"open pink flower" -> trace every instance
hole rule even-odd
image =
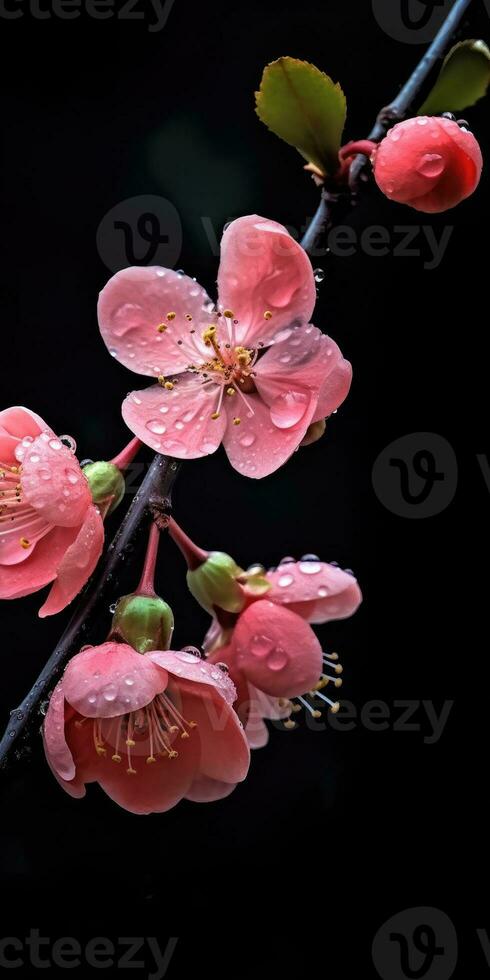
[[[320,691],[331,681],[338,686],[340,669],[336,655],[323,654],[320,644],[309,623],[318,624],[352,615],[362,600],[360,589],[354,577],[337,566],[322,562],[313,555],[298,562],[288,559],[276,569],[265,576],[272,586],[264,597],[251,601],[239,615],[233,628],[222,632],[217,622],[213,623],[205,642],[211,661],[226,663],[238,692],[236,708],[245,725],[251,747],[256,748],[266,744],[269,736],[263,718],[288,718],[292,709],[291,698],[300,698],[306,692],[315,691],[316,698],[334,709],[337,704]],[[323,673],[324,668],[332,670],[333,674]],[[318,710],[310,704],[311,712]]]
[[[236,694],[234,685],[224,672],[189,651],[161,651],[139,654],[128,645],[109,641],[99,646],[86,649],[72,659],[51,698],[44,726],[44,740],[47,759],[54,774],[65,790],[74,797],[84,797],[86,783],[96,781],[116,803],[134,813],[164,812],[185,797],[199,802],[225,797],[246,776],[249,765],[249,751],[244,731],[232,706]]]
[[[281,224],[253,215],[234,220],[223,233],[218,281],[219,302],[216,309],[204,290],[192,279],[174,271],[156,267],[133,267],[118,272],[100,293],[98,311],[101,334],[112,355],[131,370],[158,380],[157,384],[128,395],[121,408],[129,429],[151,448],[179,458],[197,458],[214,452],[222,442],[232,465],[244,475],[259,478],[272,473],[286,461],[302,441],[311,423],[332,414],[345,399],[351,382],[351,368],[334,342],[309,323],[316,299],[314,276],[306,253]]]
[[[70,437],[58,438],[39,416],[24,407],[12,407],[0,413],[0,599],[10,599],[32,594],[53,581],[49,596],[38,614],[42,617],[59,612],[76,596],[91,574],[102,551],[104,536],[102,517],[93,502],[89,486],[74,454],[76,446]]]

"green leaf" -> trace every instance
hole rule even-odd
[[[432,90],[419,111],[418,115],[432,115],[446,111],[462,110],[472,105],[485,95],[490,81],[490,50],[482,40],[468,40],[456,44],[449,52],[444,61],[438,78]]]
[[[312,64],[289,57],[283,57],[266,66],[262,77],[260,89],[256,94],[256,111],[260,119],[277,135],[298,150],[303,157],[325,175],[334,174],[339,166],[338,156],[346,115],[346,99],[341,87]]]

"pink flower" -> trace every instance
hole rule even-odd
[[[125,643],[106,642],[100,646],[86,649],[72,659],[51,698],[44,726],[44,742],[48,763],[63,788],[73,797],[84,797],[86,783],[96,781],[116,803],[135,814],[167,811],[183,798],[202,801],[225,797],[246,776],[250,761],[246,737],[232,705],[236,693],[232,682],[220,669],[188,651],[138,653]]]
[[[212,663],[222,662],[227,665],[238,692],[236,709],[244,723],[251,747],[256,748],[267,744],[268,734],[263,718],[288,718],[292,709],[291,698],[299,698],[310,713],[317,713],[321,702],[336,711],[337,704],[320,692],[330,682],[339,687],[341,682],[337,675],[341,672],[336,655],[324,655],[319,642],[309,623],[321,624],[333,619],[346,618],[354,613],[363,599],[355,577],[336,566],[322,562],[313,555],[298,562],[288,560],[266,576],[272,587],[265,597],[254,600],[240,613],[233,628],[222,632],[217,622],[213,623],[205,642]],[[313,690],[318,701],[317,705],[300,697]],[[325,667],[333,671],[333,675],[321,673]]]
[[[124,269],[113,277],[100,294],[98,311],[101,334],[111,353],[130,370],[158,379],[158,383],[127,396],[121,409],[128,427],[148,446],[178,458],[196,458],[215,452],[222,441],[233,467],[249,477],[260,478],[278,469],[301,443],[311,423],[332,414],[347,396],[351,380],[351,368],[334,342],[309,323],[316,299],[314,276],[306,253],[281,225],[254,215],[234,220],[223,234],[218,279],[219,304],[216,309],[201,286],[185,275],[158,267]]]
[[[74,454],[76,446],[70,437],[62,437],[71,447],[66,446],[38,415],[22,407],[12,407],[0,413],[0,599],[13,599],[30,594],[53,582],[50,592],[39,613],[42,618],[60,611],[75,597],[92,573],[102,551],[104,536],[102,517],[93,502],[87,481]]]

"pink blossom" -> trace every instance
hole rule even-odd
[[[339,687],[341,668],[335,655],[325,655],[316,636],[309,623],[319,624],[353,615],[362,600],[361,592],[354,577],[337,566],[322,562],[313,555],[306,560],[285,562],[265,576],[272,586],[263,598],[252,600],[238,616],[232,629],[221,630],[216,619],[206,637],[205,646],[212,661],[225,663],[237,688],[236,709],[245,725],[251,748],[257,748],[266,744],[269,735],[263,719],[289,718],[292,708],[291,698],[299,698],[307,692],[314,692],[318,703],[308,702],[312,713],[325,706],[336,709],[337,703],[321,692],[329,683]]]
[[[0,599],[13,599],[30,594],[53,582],[50,592],[39,613],[42,618],[60,611],[75,597],[92,573],[102,551],[104,536],[102,516],[93,502],[88,483],[74,454],[76,447],[70,437],[58,438],[39,416],[24,407],[12,407],[0,413]]]
[[[234,220],[223,233],[218,280],[219,305],[213,304],[202,287],[185,275],[158,267],[129,268],[115,274],[100,294],[98,311],[101,334],[112,355],[131,370],[158,380],[156,384],[128,395],[122,406],[123,417],[132,432],[153,449],[181,458],[197,458],[214,452],[222,442],[232,465],[246,476],[258,478],[271,474],[287,460],[303,440],[310,424],[333,413],[345,399],[351,382],[351,368],[334,342],[309,323],[316,297],[313,273],[307,254],[281,224],[253,215]]]
[[[158,651],[140,654],[126,644],[109,641],[97,647],[87,648],[72,659],[51,698],[44,726],[44,742],[48,763],[63,788],[73,797],[84,797],[86,783],[97,781],[112,799],[125,809],[135,813],[164,812],[185,797],[196,801],[207,801],[224,797],[246,776],[249,765],[249,751],[243,729],[232,707],[236,694],[234,685],[225,673],[189,651]]]

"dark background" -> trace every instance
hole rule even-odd
[[[354,619],[318,629],[326,649],[337,649],[345,666],[343,696],[360,709],[373,698],[387,703],[391,716],[387,730],[370,730],[359,721],[352,731],[272,731],[269,748],[254,753],[249,779],[225,802],[201,806],[184,802],[168,814],[141,819],[122,811],[91,785],[83,802],[65,796],[49,772],[40,748],[2,774],[3,868],[9,935],[24,936],[37,925],[49,936],[179,935],[183,937],[168,976],[185,976],[195,933],[204,932],[201,968],[242,977],[360,967],[362,976],[375,976],[370,942],[384,921],[407,906],[435,906],[449,913],[461,943],[458,976],[473,962],[473,976],[487,973],[475,929],[488,925],[486,897],[473,888],[488,872],[486,649],[471,632],[487,591],[477,554],[485,551],[487,490],[476,455],[487,452],[487,360],[480,350],[486,329],[487,271],[484,256],[488,191],[485,175],[476,195],[457,209],[439,216],[424,215],[390,203],[372,188],[349,220],[358,233],[374,223],[388,229],[393,244],[400,243],[400,226],[453,227],[442,265],[428,271],[429,249],[418,234],[419,256],[320,255],[313,263],[325,270],[314,321],[337,341],[355,368],[352,392],[320,443],[295,455],[281,471],[259,483],[239,477],[222,453],[184,465],[173,496],[176,516],[201,546],[229,551],[240,564],[276,564],[283,555],[314,552],[356,570],[366,602]],[[256,212],[300,230],[316,208],[318,192],[302,171],[300,157],[266,130],[254,114],[253,96],[265,64],[284,53],[310,60],[341,82],[348,98],[347,139],[366,137],[378,110],[394,96],[423,52],[423,47],[393,39],[381,29],[367,0],[229,3],[176,0],[163,31],[152,34],[149,6],[146,20],[36,19],[23,4],[23,18],[1,21],[0,95],[3,153],[1,309],[2,407],[23,403],[42,415],[55,431],[76,437],[79,458],[110,458],[128,439],[119,411],[123,395],[140,380],[112,361],[98,335],[95,299],[109,276],[96,244],[97,227],[111,208],[139,194],[155,194],[173,203],[182,223],[183,245],[176,264],[213,291],[218,264],[204,227],[220,230],[234,216]],[[402,518],[380,502],[370,482],[374,460],[393,440],[421,431],[447,438],[458,461],[458,485],[452,501],[439,514],[423,519]],[[34,680],[70,615],[37,621],[40,596],[2,605],[2,726]],[[200,643],[208,620],[186,591],[183,562],[168,540],[163,543],[158,586],[176,613],[177,644]],[[439,712],[445,700],[454,701],[446,728],[436,745],[423,742],[431,730],[422,707],[413,714],[419,730],[396,731],[397,701],[425,699]],[[488,37],[488,18],[483,4],[474,4],[459,37]],[[488,154],[487,106],[482,102],[464,114]],[[120,584],[123,593],[137,583],[136,567]],[[255,947],[262,932],[270,937],[260,955]],[[241,939],[227,960],[226,939]],[[109,611],[94,640],[105,638]]]

